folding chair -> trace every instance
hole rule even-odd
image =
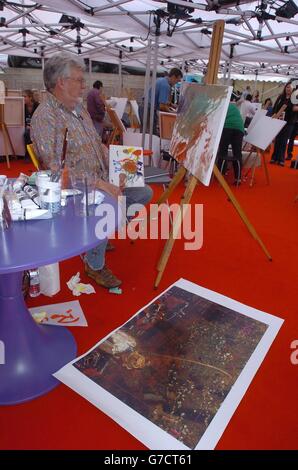
[[[177,163],[175,159],[171,156],[167,150],[169,148],[170,142],[172,138],[173,131],[176,119],[176,113],[171,113],[159,111],[158,115],[159,123],[159,130],[161,142],[161,154],[164,153],[168,154],[169,158],[169,165],[169,171],[171,175],[174,175],[177,169]]]
[[[33,148],[33,144],[27,144],[26,148],[33,164],[37,171],[39,171],[39,165],[38,160],[35,153]]]

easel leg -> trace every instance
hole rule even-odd
[[[269,186],[270,183],[269,174],[267,165],[265,157],[264,152],[258,151],[258,154],[260,158],[263,163],[265,173],[266,181]]]
[[[1,126],[3,138],[4,150],[6,158],[7,167],[10,169],[10,165],[9,154],[7,143],[7,137],[5,125],[4,123],[1,123]]]
[[[182,224],[183,216],[184,205],[189,203],[197,183],[197,179],[193,176],[192,176],[189,181],[184,194],[181,200],[180,209],[177,214],[174,220],[170,234],[162,253],[157,266],[158,274],[155,281],[154,287],[157,288],[163,275],[166,266],[169,258],[176,238]]]
[[[256,160],[255,160],[251,168],[252,171],[251,176],[250,182],[249,186],[252,187],[254,183],[254,178],[256,166]]]
[[[184,167],[180,167],[180,168],[172,180],[170,184],[158,200],[157,203],[159,205],[166,201],[173,191],[183,178],[184,177],[186,173],[186,169]]]
[[[228,196],[241,218],[246,226],[253,237],[260,245],[262,249],[270,261],[272,261],[272,258],[270,254],[262,241],[258,235],[255,229],[247,217],[236,198],[215,164],[213,171],[218,181]]]

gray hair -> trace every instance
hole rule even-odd
[[[45,62],[44,72],[43,75],[45,87],[47,91],[52,92],[55,87],[57,83],[58,78],[65,78],[69,77],[72,68],[76,68],[85,71],[85,64],[83,60],[75,55],[67,52],[60,52],[62,53],[57,53],[47,60]]]

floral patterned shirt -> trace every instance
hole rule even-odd
[[[97,176],[102,179],[107,180],[107,150],[103,145],[99,136],[87,111],[82,105],[78,105],[73,112],[69,110],[58,100],[52,94],[47,92],[46,98],[39,106],[32,117],[30,133],[35,153],[45,169],[50,168],[55,169],[59,168],[61,160],[64,136],[66,128],[68,129],[66,157],[65,160],[65,167],[69,169],[73,173],[87,172]]]

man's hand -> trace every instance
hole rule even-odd
[[[106,182],[102,180],[98,180],[96,186],[99,190],[102,190],[106,192],[116,199],[122,195],[122,193],[121,189],[114,185],[110,183]]]
[[[122,193],[123,189],[124,190],[126,184],[127,178],[125,174],[124,173],[120,173],[119,178],[119,187]]]

